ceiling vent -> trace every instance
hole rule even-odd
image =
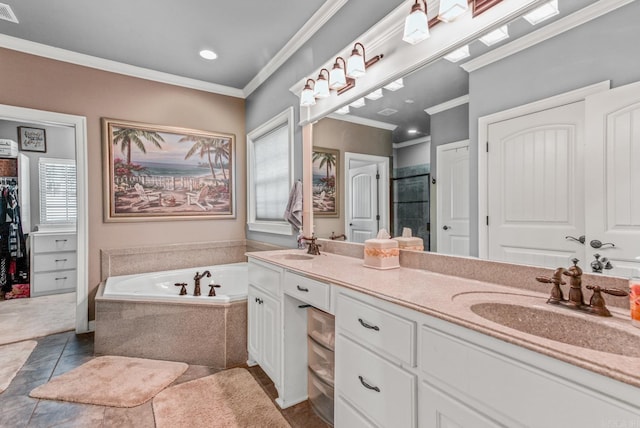
[[[15,23],[19,23],[19,22],[16,16],[9,5],[1,3],[0,4],[0,19],[8,21]]]
[[[386,108],[376,113],[383,116],[390,116],[398,112],[399,111],[391,108]]]

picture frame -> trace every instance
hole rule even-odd
[[[19,126],[18,131],[19,151],[37,152],[46,153],[46,130],[41,128],[28,127],[24,126]]]
[[[104,198],[104,222],[222,219],[235,218],[235,135],[231,134],[106,118],[102,118]]]
[[[340,150],[317,147],[313,147],[312,156],[313,186],[313,215],[319,217],[339,217],[339,202],[340,184],[339,180],[340,162]]]

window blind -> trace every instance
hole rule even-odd
[[[76,186],[76,169],[75,160],[71,159],[62,159],[40,158],[39,163],[40,216],[40,223],[76,223],[77,211]]]
[[[256,213],[256,220],[271,220],[282,221],[288,198],[289,190],[289,182],[290,170],[289,153],[288,126],[285,124],[254,140],[254,189]]]

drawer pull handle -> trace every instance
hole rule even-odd
[[[379,331],[380,329],[379,327],[375,325],[371,325],[367,323],[360,318],[358,318],[358,320],[362,326],[368,329],[373,329],[371,330]]]
[[[364,380],[362,376],[358,376],[361,383],[365,388],[376,391],[376,392],[380,392],[380,388],[379,387],[370,385],[366,382]]]
[[[66,277],[59,277],[55,278],[55,280],[65,280],[68,278]]]
[[[55,242],[67,242],[67,239],[56,239]]]
[[[300,285],[297,285],[297,289],[300,291],[304,292],[308,292],[309,290],[309,289],[305,287],[301,287]]]
[[[65,262],[69,259],[56,259],[55,262]]]

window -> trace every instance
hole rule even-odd
[[[292,154],[293,138],[293,108],[290,108],[248,134],[247,138],[248,172],[248,222],[249,230],[289,235],[292,235],[292,228],[283,218],[293,180]]]
[[[63,159],[39,158],[39,165],[40,216],[40,223],[47,224],[75,223],[77,215],[76,184],[76,169],[75,160],[71,159]]]

